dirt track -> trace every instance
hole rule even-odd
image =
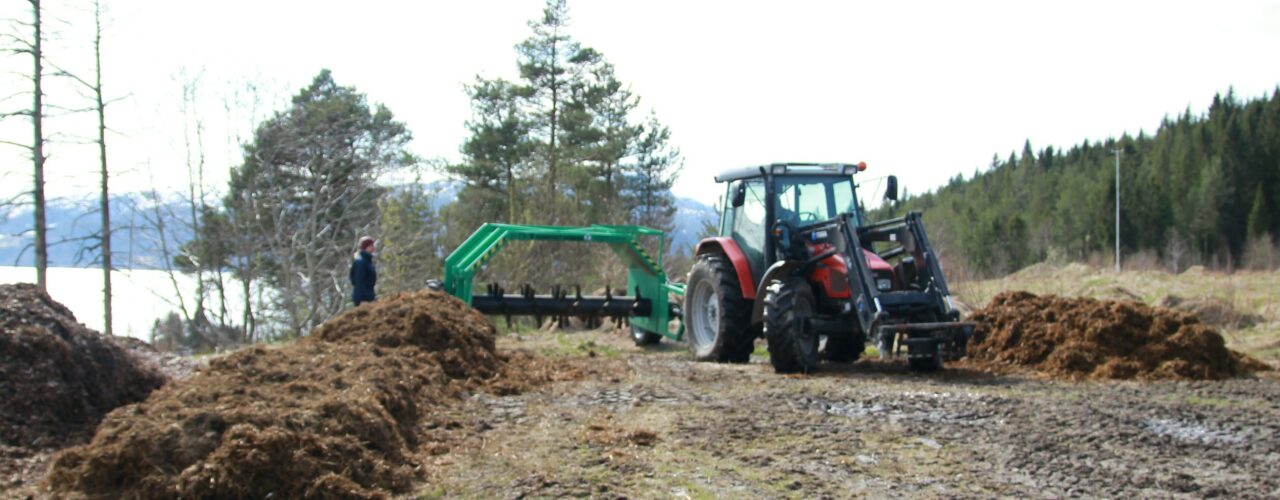
[[[443,418],[468,439],[448,453],[433,457],[427,496],[501,497],[581,495],[643,497],[712,497],[756,495],[771,497],[924,496],[1212,496],[1275,497],[1280,494],[1280,420],[1280,385],[1274,375],[1215,382],[1056,382],[951,369],[940,375],[916,375],[897,365],[867,362],[806,377],[778,377],[759,356],[746,366],[691,363],[681,346],[665,344],[657,351],[642,352],[623,337],[589,332],[555,336],[543,333],[500,339],[499,347],[570,356],[597,354],[596,365],[609,374],[593,380],[560,383],[542,391],[513,396],[476,395]]]

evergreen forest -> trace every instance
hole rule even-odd
[[[1276,203],[1280,200],[1280,91],[1271,96],[1243,102],[1231,92],[1215,96],[1206,114],[1196,115],[1189,109],[1177,117],[1166,117],[1154,134],[1139,133],[1095,142],[1087,140],[1062,151],[1049,146],[1036,151],[1028,139],[1020,154],[995,155],[987,169],[974,172],[968,179],[958,173],[946,185],[873,212],[876,218],[899,216],[910,211],[923,211],[930,236],[951,267],[966,269],[972,276],[1000,276],[1044,260],[1112,265],[1116,231],[1116,161],[1119,156],[1121,262],[1139,266],[1161,266],[1175,273],[1195,264],[1227,270],[1245,267],[1274,268],[1276,264],[1275,238],[1280,232],[1280,217],[1275,216]]]

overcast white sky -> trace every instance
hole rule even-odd
[[[867,161],[872,175],[896,174],[913,193],[936,187],[958,172],[966,175],[1030,141],[1036,149],[1156,129],[1162,117],[1188,109],[1203,114],[1214,94],[1233,86],[1243,99],[1272,93],[1280,81],[1280,1],[1127,2],[1117,1],[827,2],[570,0],[572,37],[602,52],[643,101],[669,128],[687,163],[675,193],[712,203],[720,192],[710,179],[724,168],[778,161]],[[186,176],[179,98],[182,75],[200,75],[201,105],[192,110],[204,118],[209,184],[221,187],[236,150],[234,133],[251,129],[251,117],[275,109],[323,68],[392,109],[414,132],[416,153],[456,161],[470,108],[461,86],[477,75],[515,77],[514,45],[530,34],[526,21],[540,15],[542,0],[391,1],[104,0],[112,20],[104,47],[107,94],[124,98],[107,115],[117,133],[108,139],[119,190],[176,189]],[[57,196],[91,192],[96,159],[87,148],[64,144],[51,147],[49,190]],[[88,55],[85,18],[68,7],[79,3],[45,1],[49,13],[68,22],[53,26],[60,35],[49,56],[82,69]],[[29,164],[14,147],[0,151],[2,192],[29,189]],[[255,110],[246,99],[223,108],[224,97],[251,80],[260,83],[269,102]],[[0,126],[0,139],[29,141],[28,125],[12,118]],[[56,118],[53,128],[64,133],[92,133],[91,124],[75,118]],[[5,19],[26,18],[25,2],[9,1],[0,10]],[[66,89],[51,88],[49,100],[71,106],[78,103]],[[6,55],[3,69],[27,71],[30,59]],[[8,74],[0,98],[23,89],[25,83]],[[6,110],[26,101],[7,101]]]

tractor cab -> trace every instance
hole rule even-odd
[[[767,236],[777,221],[794,228],[832,219],[841,214],[852,214],[857,222],[863,217],[857,201],[853,174],[866,169],[865,164],[809,164],[789,163],[736,169],[717,176],[715,181],[727,184],[718,236],[732,239],[746,256],[753,280],[758,282],[765,270],[777,260],[778,242],[773,238]]]
[[[918,213],[885,222],[868,223],[858,201],[853,176],[865,170],[866,164],[780,163],[727,171],[715,179],[727,184],[718,235],[701,241],[695,251],[698,258],[688,278],[683,314],[695,358],[723,361],[746,361],[756,337],[763,335],[769,343],[771,361],[779,372],[810,371],[820,358],[838,362],[854,361],[861,355],[867,340],[876,340],[883,356],[906,349],[913,368],[931,370],[940,368],[944,355],[958,356],[968,335],[950,304],[948,290]],[[896,178],[889,176],[886,199],[897,199]]]

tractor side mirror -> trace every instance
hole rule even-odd
[[[739,181],[736,186],[731,202],[732,207],[737,208],[743,206],[745,200],[746,186],[744,182]]]
[[[885,195],[885,199],[892,201],[898,201],[898,182],[896,176],[890,175],[887,179],[887,187]]]

